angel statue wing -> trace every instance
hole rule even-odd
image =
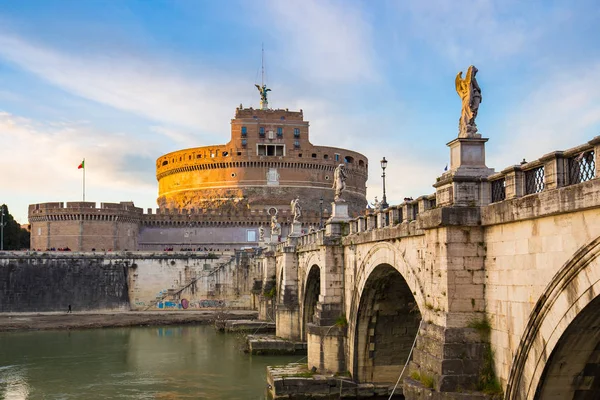
[[[473,73],[473,65],[472,65],[468,67],[468,68],[465,79],[466,86],[469,87],[472,81]]]
[[[455,79],[455,84],[457,93],[458,93],[461,98],[466,94],[465,92],[468,88],[467,82],[469,77],[469,73],[468,71],[467,78],[463,79],[462,76],[462,71],[457,74],[457,75]],[[470,67],[469,70],[470,72]]]
[[[260,92],[262,93],[262,90],[260,86],[261,85],[255,84],[255,86],[259,91]]]

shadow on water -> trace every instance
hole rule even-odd
[[[52,331],[9,333],[0,333],[0,398],[14,400],[44,398],[51,399],[79,399],[84,398],[109,399],[265,399],[266,366],[298,361],[298,357],[280,356],[251,356],[241,352],[237,336],[217,333],[211,326],[171,326],[65,331]]]

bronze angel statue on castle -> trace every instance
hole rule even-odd
[[[462,138],[471,137],[475,137],[477,130],[475,119],[477,115],[479,106],[482,100],[481,90],[477,82],[476,77],[478,70],[475,66],[472,65],[468,68],[465,79],[462,78],[462,71],[458,73],[455,80],[456,90],[462,101],[462,105],[461,116],[459,120],[459,133],[458,137]]]
[[[265,84],[262,85],[262,88],[259,84],[255,84],[255,85],[259,92],[261,97],[261,101],[266,103],[267,101],[267,92],[272,90],[270,88],[269,90]]]

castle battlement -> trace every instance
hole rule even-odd
[[[287,121],[304,121],[303,116],[303,111],[289,111],[289,109],[256,109],[249,107],[251,108],[237,108],[235,114],[235,119],[231,121],[235,121],[237,119],[253,119],[257,118],[272,119],[283,119]]]

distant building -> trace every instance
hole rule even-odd
[[[29,205],[29,220],[31,227],[31,249],[67,248],[82,251],[99,250],[132,250],[195,249],[219,251],[257,245],[259,238],[258,228],[262,223],[269,238],[271,215],[276,213],[282,228],[282,237],[287,236],[292,218],[290,214],[290,201],[299,196],[303,210],[302,223],[307,227],[311,225],[317,226],[328,217],[334,195],[332,188],[333,172],[338,164],[344,163],[348,172],[347,188],[344,195],[352,215],[358,215],[366,206],[366,183],[368,175],[368,160],[364,155],[346,149],[311,145],[309,138],[309,122],[304,120],[302,111],[243,108],[239,106],[231,123],[231,140],[226,144],[185,149],[163,155],[156,161],[156,175],[158,182],[158,210],[148,209],[146,213],[131,202],[103,203],[97,209],[95,202],[44,203]]]

